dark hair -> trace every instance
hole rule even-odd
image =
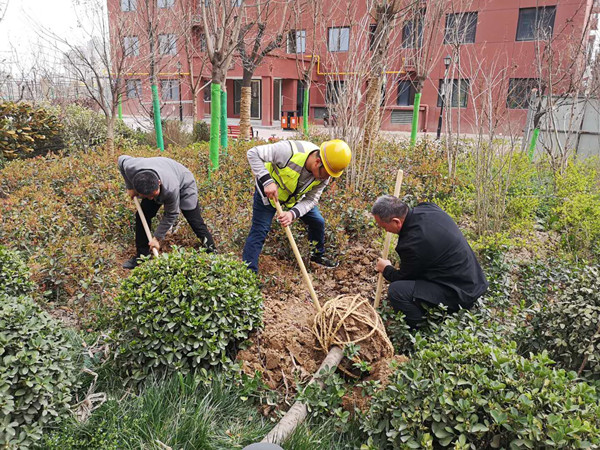
[[[135,175],[133,179],[133,186],[136,191],[140,194],[144,195],[148,195],[153,193],[159,189],[159,178],[155,171],[149,170],[142,170]]]
[[[389,222],[394,218],[404,219],[406,217],[408,210],[408,206],[397,197],[390,195],[383,195],[376,200],[372,208],[371,212],[374,216],[378,216],[383,222]]]

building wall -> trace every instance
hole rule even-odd
[[[554,50],[566,69],[575,71],[579,66],[570,66],[569,49],[580,39],[588,39],[583,34],[585,20],[590,16],[593,0],[452,0],[457,12],[478,11],[475,43],[464,44],[457,50],[443,43],[445,19],[436,36],[435,53],[437,59],[423,88],[420,113],[420,130],[435,131],[440,113],[438,105],[438,88],[446,70],[442,59],[448,54],[460,56],[461,79],[478,80],[481,73],[497,75],[493,92],[502,126],[508,130],[521,130],[525,124],[526,110],[505,108],[509,78],[536,78],[538,71],[535,64],[539,43],[532,41],[520,42],[516,40],[520,9],[538,6],[556,6]],[[318,56],[318,65],[313,69],[310,96],[310,119],[317,123],[323,120],[314,118],[315,108],[325,108],[326,82],[345,78],[342,74],[350,71],[360,55],[368,51],[364,44],[367,40],[367,23],[361,20],[365,15],[366,1],[344,0],[338,1],[324,0],[320,21],[315,28],[316,38],[311,42],[313,20],[310,10],[294,21],[294,27],[307,30],[305,55],[287,54],[286,45],[265,58],[254,74],[254,79],[262,80],[261,122],[265,125],[273,124],[273,79],[282,78],[282,111],[296,110],[298,106],[297,95],[298,81],[301,77],[298,69],[299,61],[304,60],[308,65],[311,55]],[[398,57],[388,60],[388,70],[403,73],[387,75],[386,101],[382,111],[382,129],[409,131],[411,125],[391,123],[392,112],[399,111],[410,114],[413,106],[397,106],[398,80],[414,78],[415,74],[411,67],[405,64],[406,50],[400,50],[402,25],[398,24],[392,32],[390,49]],[[189,78],[189,68],[182,45],[178,42],[176,55],[159,58],[157,65],[157,79],[180,79],[182,100],[186,113],[191,114],[191,94],[186,82]],[[140,57],[133,57],[128,77],[135,77],[142,80],[143,89],[141,102],[135,99],[124,102],[124,114],[138,114],[142,103],[147,113],[150,100],[148,45],[140,41]],[[450,125],[455,131],[470,132],[475,131],[477,101],[469,96],[466,108],[451,108]],[[328,26],[350,26],[351,52],[327,52]],[[173,10],[159,10],[160,29],[171,32],[181,31],[181,10],[193,0],[176,0]],[[140,11],[124,13],[120,11],[120,0],[108,0],[112,26],[117,26],[118,18],[130,21],[132,32],[144,35],[144,21],[139,19]],[[238,60],[228,74],[228,116],[233,118],[233,79],[242,79],[242,68]],[[194,71],[204,85],[210,78],[210,67],[200,56],[193,59]],[[197,104],[197,115],[201,118],[210,114],[210,103],[204,102],[204,93],[199,92]],[[457,66],[452,63],[449,79],[456,76]],[[178,110],[178,106],[171,102],[165,110]],[[276,14],[273,19],[277,25],[283,18]],[[459,8],[466,3],[470,6],[464,10]],[[176,68],[179,61],[181,69]]]

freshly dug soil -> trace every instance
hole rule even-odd
[[[326,354],[318,349],[319,345],[312,331],[314,317],[316,312],[307,289],[303,283],[300,271],[294,261],[284,261],[262,254],[260,264],[261,279],[265,280],[263,294],[265,298],[264,329],[251,338],[252,343],[250,347],[238,353],[238,360],[242,362],[244,370],[250,375],[257,371],[262,373],[264,381],[272,388],[289,395],[294,396],[297,381],[305,381],[316,371]],[[318,298],[322,303],[341,294],[355,295],[360,293],[364,298],[374,299],[377,275],[373,267],[379,252],[359,245],[349,249],[339,267],[334,269],[326,269],[311,263],[309,270]],[[361,343],[361,351],[375,367],[387,367],[389,360],[380,360],[381,356],[386,353],[381,340],[376,340],[374,344]],[[372,377],[388,375],[383,369],[373,371]]]

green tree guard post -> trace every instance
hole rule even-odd
[[[416,140],[418,127],[419,117],[419,113],[421,97],[421,93],[416,93],[415,95],[414,104],[411,133],[410,146],[414,147]]]
[[[210,134],[209,157],[210,161],[209,176],[211,172],[216,171],[219,167],[219,149],[220,127],[221,101],[221,91],[220,84],[211,83],[211,115]]]
[[[118,116],[119,120],[122,120],[122,98],[121,94],[118,94]]]
[[[308,128],[309,103],[309,92],[308,88],[305,88],[303,93],[304,97],[303,104],[303,127],[304,135],[307,136],[309,131]]]
[[[220,142],[221,146],[224,150],[224,155],[227,155],[228,140],[227,129],[227,93],[225,90],[221,90],[221,107],[220,130]]]
[[[157,86],[154,84],[152,84],[151,89],[152,89],[153,109],[154,124],[156,136],[157,146],[161,151],[164,151],[164,144],[163,137],[161,120],[159,99]]]
[[[528,152],[528,156],[531,163],[533,161],[535,149],[536,147],[540,129],[538,128],[534,128]]]

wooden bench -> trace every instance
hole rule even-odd
[[[237,139],[241,138],[240,137],[240,126],[238,125],[227,125],[227,132],[228,138]],[[251,133],[250,139],[257,137],[258,137],[258,132],[255,132],[251,126],[250,129],[250,135]]]

